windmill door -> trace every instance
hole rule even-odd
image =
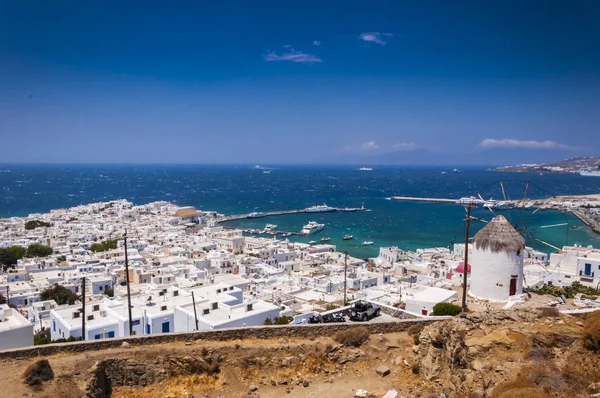
[[[517,280],[518,276],[512,276],[511,278],[509,290],[509,296],[513,296],[516,295],[517,287]]]

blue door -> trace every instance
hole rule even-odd
[[[170,332],[169,326],[169,322],[166,322],[162,323],[162,331],[163,333],[167,333]]]
[[[586,263],[585,266],[585,275],[589,276],[591,273],[591,264]]]
[[[147,329],[146,334],[151,334],[151,325],[149,324],[147,324]]]

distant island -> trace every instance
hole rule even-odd
[[[497,171],[512,172],[542,172],[565,173],[577,173],[595,171],[600,171],[600,157],[577,157],[573,158],[567,159],[554,163],[536,164],[524,164],[518,165],[497,167],[491,170]]]

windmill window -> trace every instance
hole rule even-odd
[[[521,254],[521,250],[518,250],[516,254],[518,255],[516,256],[520,256]]]

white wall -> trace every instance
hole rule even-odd
[[[472,268],[469,294],[477,298],[493,301],[503,302],[508,301],[511,277],[513,275],[517,275],[517,282],[516,295],[522,294],[523,276],[523,260],[524,250],[517,256],[516,252],[511,253],[501,252],[495,253],[489,250],[480,250],[475,245],[470,261]]]
[[[26,325],[22,327],[8,330],[0,332],[0,351],[10,349],[24,347],[33,346],[33,324],[29,325]]]

